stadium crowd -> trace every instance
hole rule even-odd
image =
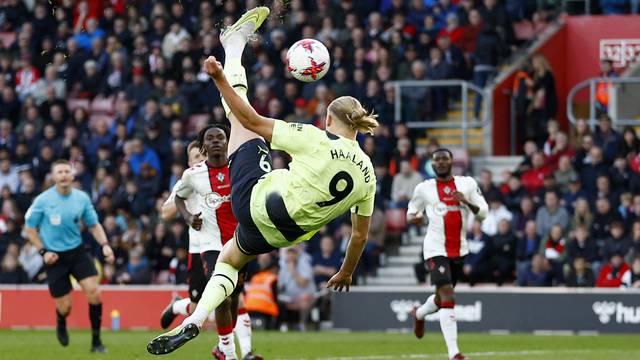
[[[186,145],[206,122],[227,123],[216,88],[201,70],[201,63],[206,56],[224,57],[218,37],[221,29],[258,1],[78,1],[33,1],[1,0],[0,9],[0,283],[46,282],[39,253],[23,239],[22,226],[33,197],[50,185],[49,167],[58,158],[68,158],[75,168],[77,185],[91,196],[116,254],[116,264],[102,266],[103,284],[185,283],[187,271],[187,230],[182,220],[165,223],[159,220],[158,211],[186,166]],[[519,43],[514,34],[513,22],[525,19],[541,22],[547,13],[526,2],[461,0],[303,1],[278,1],[261,40],[254,41],[245,55],[254,108],[262,115],[321,126],[330,100],[345,93],[363,100],[363,105],[379,114],[382,125],[374,136],[358,139],[374,162],[379,185],[370,238],[361,266],[363,274],[373,273],[385,248],[385,210],[405,207],[417,182],[433,176],[428,155],[438,144],[434,142],[420,152],[414,140],[421,135],[393,120],[394,89],[386,82],[401,79],[468,79],[483,87],[496,72],[496,67]],[[619,135],[603,117],[595,134],[581,121],[567,137],[552,120],[554,102],[549,89],[541,101],[525,96],[528,121],[544,118],[545,127],[532,129],[525,147],[525,162],[495,187],[491,173],[485,170],[479,179],[492,210],[483,225],[475,224],[470,238],[472,253],[465,268],[469,282],[514,281],[521,285],[612,285],[632,263],[634,282],[640,275],[640,234],[640,161],[637,156],[640,144],[632,128]],[[338,268],[351,232],[348,216],[327,226],[316,238],[301,247],[265,256],[257,262],[255,272],[273,272],[280,279],[279,297],[294,310],[305,312],[328,277]],[[327,45],[332,55],[332,69],[322,82],[304,85],[291,79],[282,60],[289,44],[304,37],[315,37]],[[436,91],[406,95],[417,104],[426,104],[418,116],[439,116],[446,112],[446,95]],[[534,61],[526,94],[536,93],[550,84],[544,61]],[[274,168],[287,167],[287,156],[274,153]],[[100,262],[101,255],[87,233],[86,244]]]

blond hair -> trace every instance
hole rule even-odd
[[[353,130],[363,133],[373,134],[375,128],[378,127],[377,115],[372,112],[367,112],[358,100],[350,96],[343,96],[332,101],[327,110],[334,118],[339,120]]]

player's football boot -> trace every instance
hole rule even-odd
[[[66,327],[65,327],[58,325],[56,328],[56,335],[59,342],[62,346],[68,346],[69,342],[69,336]]]
[[[259,356],[260,355],[255,355],[251,353],[249,353],[243,357],[243,360],[264,360],[263,357]]]
[[[465,356],[460,353],[458,353],[453,357],[449,360],[471,360],[471,359]]]
[[[101,343],[99,344],[92,345],[91,352],[92,353],[107,353],[107,350]]]
[[[181,325],[166,333],[160,335],[149,342],[147,346],[147,350],[150,354],[159,355],[171,353],[185,344],[189,341],[197,337],[200,331],[197,325],[192,323],[183,326]]]
[[[246,42],[247,38],[250,36],[259,28],[269,15],[270,11],[268,7],[257,7],[248,11],[237,21],[232,25],[223,31],[222,35],[220,37],[221,44],[226,48],[226,45],[240,41]]]
[[[425,320],[423,319],[418,319],[417,314],[417,307],[414,307],[411,312],[411,313],[413,320],[413,326],[414,334],[416,338],[420,339],[424,336]]]
[[[161,326],[163,329],[167,329],[175,319],[177,315],[173,313],[173,306],[176,301],[183,299],[179,296],[175,296],[169,305],[164,309],[162,313],[160,323],[161,321]]]
[[[220,346],[217,346],[212,349],[212,356],[217,360],[230,360],[230,358],[225,355],[223,351],[218,347]],[[235,357],[232,359],[236,359]]]

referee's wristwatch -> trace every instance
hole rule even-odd
[[[40,255],[44,257],[45,253],[49,251],[48,250],[44,248],[43,248],[39,250]]]

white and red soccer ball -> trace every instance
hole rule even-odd
[[[303,82],[313,82],[319,80],[328,72],[330,65],[330,58],[328,50],[320,41],[313,39],[302,39],[293,44],[288,51],[286,58],[288,70],[294,78]]]

